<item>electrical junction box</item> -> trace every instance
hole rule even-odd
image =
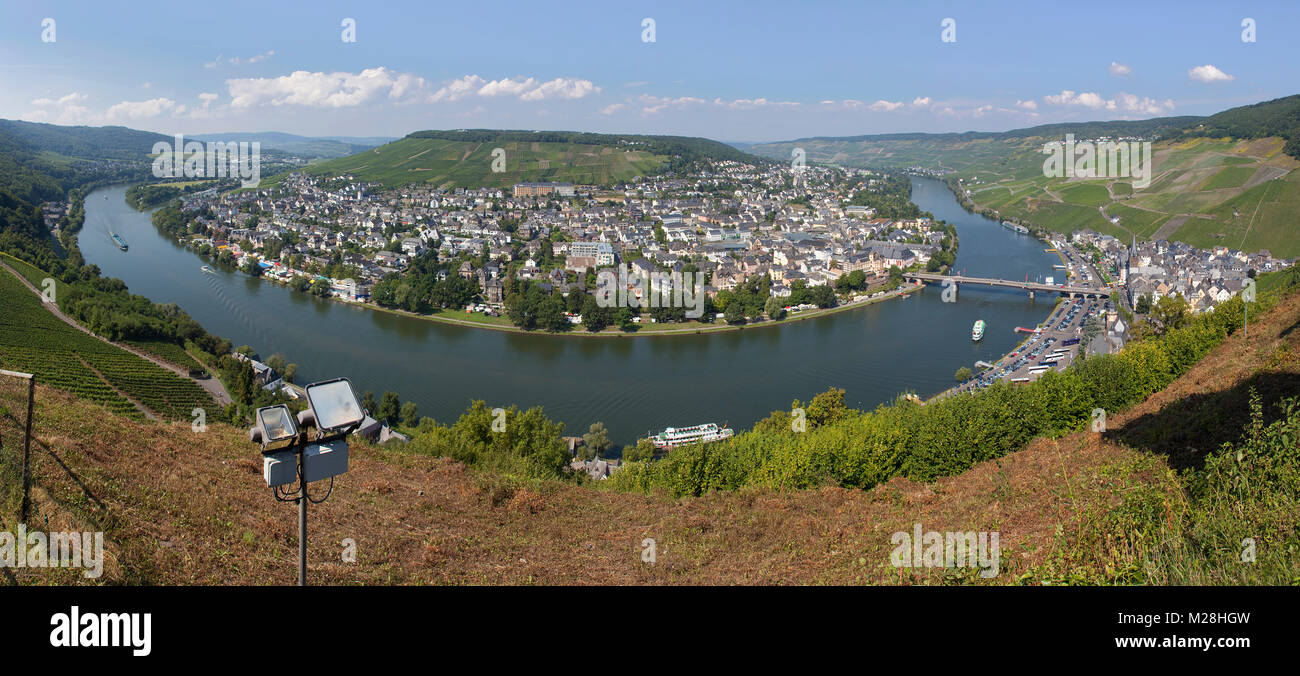
[[[263,455],[264,465],[264,477],[269,488],[291,484],[297,482],[297,455],[291,451],[285,450]]]
[[[341,439],[324,444],[314,444],[307,446],[304,450],[304,471],[307,482],[313,482],[342,474],[348,472],[348,447],[346,442]]]

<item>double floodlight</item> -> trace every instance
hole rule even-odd
[[[305,388],[310,414],[320,434],[334,432],[349,432],[363,422],[365,415],[350,382],[346,377],[309,384]],[[304,417],[300,417],[300,421],[306,422]]]

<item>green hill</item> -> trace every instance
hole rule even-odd
[[[1300,256],[1295,217],[1300,203],[1300,101],[1299,95],[1227,110],[1209,117],[1168,117],[1149,120],[1052,124],[1003,132],[970,132],[958,134],[897,134],[832,138],[813,138],[754,146],[751,151],[766,156],[788,158],[794,147],[804,148],[810,161],[849,166],[898,169],[915,167],[949,173],[969,195],[973,207],[1029,225],[1061,232],[1090,229],[1122,238],[1179,240],[1202,248],[1221,246],[1253,252],[1264,249],[1280,257]],[[1126,179],[1051,178],[1043,175],[1042,143],[1060,139],[1069,132],[1079,139],[1132,136],[1154,139],[1152,181],[1145,189]]]
[[[595,134],[574,132],[543,132],[487,130],[419,131],[399,140],[357,154],[310,165],[306,171],[319,175],[352,175],[358,179],[393,186],[420,184],[448,187],[507,187],[517,182],[554,181],[581,184],[608,185],[667,170],[681,170],[696,161],[705,159],[763,163],[767,161],[712,140],[688,137]],[[505,171],[493,172],[494,149],[504,149]],[[283,176],[268,179],[264,186],[276,184]]]

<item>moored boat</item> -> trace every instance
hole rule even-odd
[[[650,437],[656,449],[667,450],[692,443],[708,443],[732,437],[735,433],[732,429],[725,427],[720,427],[712,422],[699,425],[680,428],[668,428],[661,432]]]

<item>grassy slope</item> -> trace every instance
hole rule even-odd
[[[483,143],[432,138],[408,137],[355,155],[310,165],[306,171],[320,175],[350,174],[361,180],[378,182],[391,187],[414,183],[452,187],[507,187],[519,182],[534,181],[554,181],[584,184],[607,184],[654,173],[667,158],[642,151],[573,143],[540,143],[518,142]],[[505,148],[506,171],[498,173],[491,171],[494,147]],[[274,185],[278,178],[270,178],[262,187]]]
[[[419,583],[590,584],[829,583],[939,583],[981,581],[968,574],[889,567],[890,534],[921,522],[926,530],[998,530],[1002,537],[1003,573],[992,582],[1277,582],[1276,568],[1232,564],[1237,551],[1217,551],[1213,576],[1169,557],[1154,562],[1150,553],[1182,538],[1187,505],[1175,468],[1189,463],[1188,449],[1212,449],[1246,426],[1248,390],[1258,391],[1268,411],[1279,398],[1300,392],[1300,296],[1293,296],[1252,323],[1249,338],[1237,332],[1170,387],[1111,421],[1107,434],[1077,433],[1056,440],[1040,439],[1021,451],[925,486],[899,478],[866,492],[836,488],[788,492],[750,490],[679,500],[620,493],[558,483],[524,484],[468,470],[454,462],[355,443],[351,472],[339,480],[329,501],[311,508],[310,576],[315,583]],[[260,462],[242,430],[218,424],[194,434],[187,425],[127,420],[57,390],[40,388],[38,399],[37,519],[49,516],[50,529],[104,528],[111,559],[103,583],[290,584],[294,578],[294,508],[274,501],[260,478]],[[19,583],[82,582],[72,571],[22,571]],[[649,536],[658,542],[658,563],[652,566],[640,562],[641,541]],[[357,564],[344,564],[339,555],[344,537],[357,541]],[[1276,558],[1274,533],[1261,532],[1260,559]],[[1290,532],[1297,526],[1294,510],[1285,510]]]

